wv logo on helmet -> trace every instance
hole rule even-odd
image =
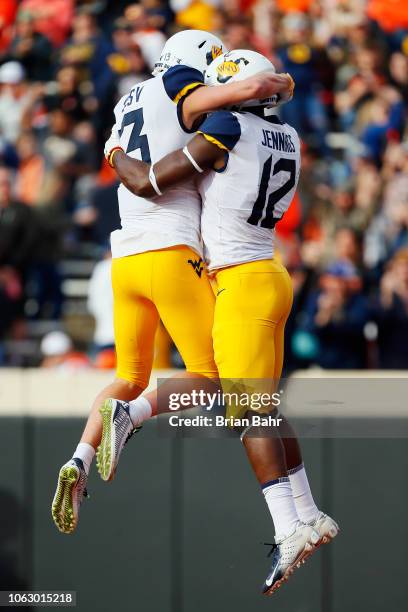
[[[239,64],[244,61],[244,65],[248,65],[249,61],[244,58],[239,58],[236,60],[225,61],[217,67],[217,82],[224,84],[236,74],[241,70]]]
[[[222,54],[222,50],[223,51],[221,47],[216,45],[212,45],[211,51],[207,52],[206,57],[207,65],[211,64],[212,61]]]

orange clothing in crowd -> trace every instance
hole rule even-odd
[[[312,4],[312,0],[277,0],[277,5],[278,9],[284,13],[295,12],[307,12]]]
[[[78,351],[71,351],[63,355],[46,356],[41,364],[41,368],[49,368],[58,369],[64,371],[76,371],[91,368],[92,364],[89,358],[85,353]]]
[[[35,29],[46,36],[55,46],[59,46],[63,44],[70,30],[74,12],[74,0],[24,0],[21,4],[21,9],[30,11],[35,17]]]
[[[367,9],[367,13],[370,18],[378,22],[382,29],[388,32],[392,32],[400,28],[404,28],[408,27],[408,3],[400,0],[369,0]]]
[[[115,170],[110,166],[105,158],[103,158],[98,174],[98,186],[107,186],[112,184],[117,181],[118,181],[118,177]]]
[[[241,11],[244,13],[247,13],[257,2],[257,0],[240,0],[239,6]]]
[[[43,181],[44,173],[44,160],[38,154],[29,159],[21,162],[19,168],[16,184],[16,194],[19,201],[28,205],[35,205],[37,204]]]
[[[11,27],[14,22],[17,10],[17,0],[0,0],[0,51],[6,50],[10,42],[11,38]]]
[[[300,223],[301,219],[301,206],[299,196],[296,191],[295,194],[289,207],[282,219],[282,220],[277,223],[276,227],[276,231],[278,235],[282,238],[286,238],[290,236],[298,227]]]

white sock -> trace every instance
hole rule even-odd
[[[145,397],[141,396],[136,399],[129,402],[129,413],[134,427],[140,426],[145,420],[149,419],[152,415],[152,407],[149,401]]]
[[[316,505],[313,498],[307,476],[303,463],[301,465],[288,471],[288,474],[292,488],[293,496],[298,515],[301,521],[305,523],[312,523],[317,517],[319,510]]]
[[[84,468],[87,474],[88,474],[93,459],[95,454],[95,450],[92,445],[84,442],[80,442],[77,447],[72,457],[80,458],[84,464]]]
[[[265,483],[262,488],[263,493],[274,523],[276,539],[289,536],[294,531],[296,524],[299,520],[295,505],[293,498],[291,485],[288,477],[284,477]]]

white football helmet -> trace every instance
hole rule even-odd
[[[167,70],[171,67],[180,64],[189,66],[195,68],[204,74],[208,67],[214,59],[226,51],[226,49],[221,40],[216,36],[208,32],[199,30],[185,30],[177,33],[168,39],[156,64],[152,73],[154,76]]]
[[[257,52],[250,50],[239,49],[224,53],[214,60],[206,71],[205,78],[206,84],[214,86],[242,80],[255,75],[261,72],[268,71],[276,73],[275,67],[269,59]],[[279,99],[278,94],[262,100],[249,100],[240,105],[240,107],[246,107],[263,106],[272,108],[277,106]]]

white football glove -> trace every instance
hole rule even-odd
[[[112,129],[111,134],[108,140],[106,141],[104,149],[104,156],[111,165],[110,157],[113,150],[119,148],[123,150],[121,146],[119,135],[115,124]]]

